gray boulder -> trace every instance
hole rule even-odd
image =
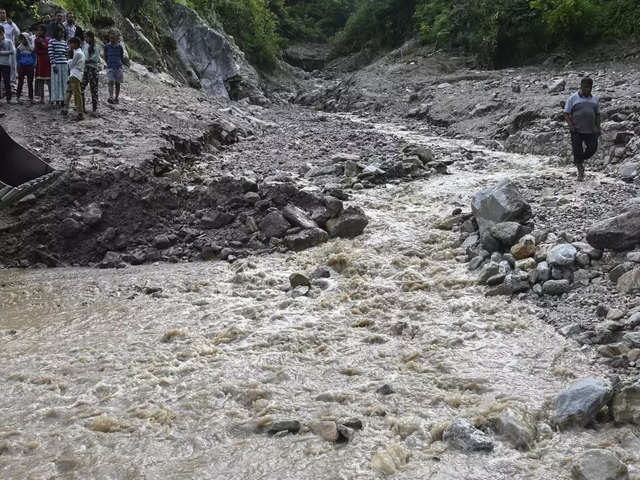
[[[284,239],[285,244],[290,250],[299,251],[316,246],[329,240],[328,233],[319,228],[313,228],[311,229],[305,229],[298,233],[285,236]]]
[[[444,432],[443,436],[443,440],[449,443],[451,447],[467,452],[474,451],[492,451],[494,448],[494,442],[483,432],[477,429],[469,422],[465,419],[461,418],[456,418]]]
[[[534,419],[526,412],[510,408],[508,408],[497,417],[494,422],[496,430],[499,434],[504,436],[516,449],[527,450],[534,444],[536,437],[536,427]]]
[[[584,427],[591,423],[595,418],[598,412],[612,399],[614,391],[612,385],[608,380],[595,378],[585,378],[575,383],[568,389],[559,394],[554,403],[554,409],[551,416],[552,424],[560,428],[567,428],[573,426]]]
[[[279,211],[272,211],[264,217],[259,226],[264,235],[269,238],[276,237],[282,237],[291,226],[290,224]]]
[[[572,476],[574,480],[628,480],[629,476],[627,466],[620,461],[615,454],[607,450],[601,449],[593,449],[585,452],[572,467]]]
[[[531,218],[532,214],[531,207],[524,199],[515,185],[508,178],[488,189],[480,192],[476,194],[472,202],[472,212],[478,224],[481,236],[484,233],[489,231],[493,225],[504,222],[510,222],[525,223]]]
[[[291,204],[287,204],[282,211],[284,218],[294,225],[300,227],[304,229],[309,229],[318,228],[318,225],[301,209]]]
[[[577,253],[577,248],[570,244],[561,244],[555,246],[548,252],[547,257],[547,263],[552,267],[556,266],[559,267],[572,266],[575,261]]]
[[[210,229],[218,229],[230,224],[235,220],[235,216],[226,212],[217,211],[212,214],[204,216],[202,219],[202,224],[203,228]]]
[[[617,290],[622,293],[629,294],[635,292],[640,292],[640,268],[636,268],[621,275],[617,281]]]
[[[615,422],[620,424],[629,423],[640,425],[640,381],[636,381],[635,383],[623,387],[620,391],[615,394],[612,405],[613,414]]]
[[[504,247],[509,248],[516,244],[521,235],[522,229],[521,225],[516,222],[502,222],[494,225],[490,228],[490,232],[493,238],[494,238],[501,242]]]
[[[561,279],[559,280],[548,280],[544,282],[542,286],[542,290],[545,295],[559,296],[570,291],[571,287],[569,280],[565,279]]]
[[[332,218],[327,221],[327,229],[330,237],[353,238],[361,234],[364,230],[368,223],[368,219],[360,207],[350,206],[343,211],[337,218]]]
[[[587,233],[587,240],[589,244],[598,249],[624,250],[631,249],[640,242],[640,205],[632,205],[626,212],[614,217],[596,223]]]

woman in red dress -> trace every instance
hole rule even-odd
[[[40,25],[38,28],[37,35],[34,42],[34,49],[37,58],[35,87],[35,95],[41,98],[40,103],[44,103],[44,86],[46,83],[49,93],[49,97],[51,97],[51,86],[50,82],[51,78],[51,69],[48,51],[48,47],[49,39],[46,35],[46,29],[44,25]]]

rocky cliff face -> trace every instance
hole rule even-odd
[[[249,97],[254,103],[262,103],[266,101],[260,86],[259,75],[246,59],[231,37],[227,36],[219,27],[213,28],[192,9],[173,0],[161,0],[160,11],[155,23],[155,31],[149,31],[123,15],[114,2],[103,15],[113,21],[113,25],[108,25],[97,28],[85,24],[81,26],[96,30],[99,38],[106,40],[110,27],[115,26],[121,31],[123,40],[128,52],[132,59],[147,66],[153,70],[167,71],[179,81],[195,88],[200,88],[206,93],[215,97],[239,99]],[[40,14],[53,13],[63,8],[57,4],[44,0],[39,5]]]

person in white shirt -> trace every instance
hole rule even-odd
[[[85,68],[85,56],[81,48],[81,41],[76,37],[69,39],[69,44],[73,52],[73,58],[68,63],[70,73],[66,91],[64,107],[62,114],[67,116],[71,98],[73,94],[75,103],[75,107],[78,114],[77,120],[83,120],[84,116],[84,108],[81,88],[81,84]]]
[[[5,40],[11,41],[15,47],[17,43],[18,38],[21,32],[17,25],[9,18],[8,19],[6,11],[4,8],[0,8],[0,24],[3,28],[5,33]],[[14,89],[17,82],[17,66],[16,61],[14,55],[11,67],[11,84]]]

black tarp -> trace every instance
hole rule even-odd
[[[0,190],[3,183],[12,187],[16,187],[53,172],[53,170],[50,166],[35,155],[14,141],[0,124]]]

